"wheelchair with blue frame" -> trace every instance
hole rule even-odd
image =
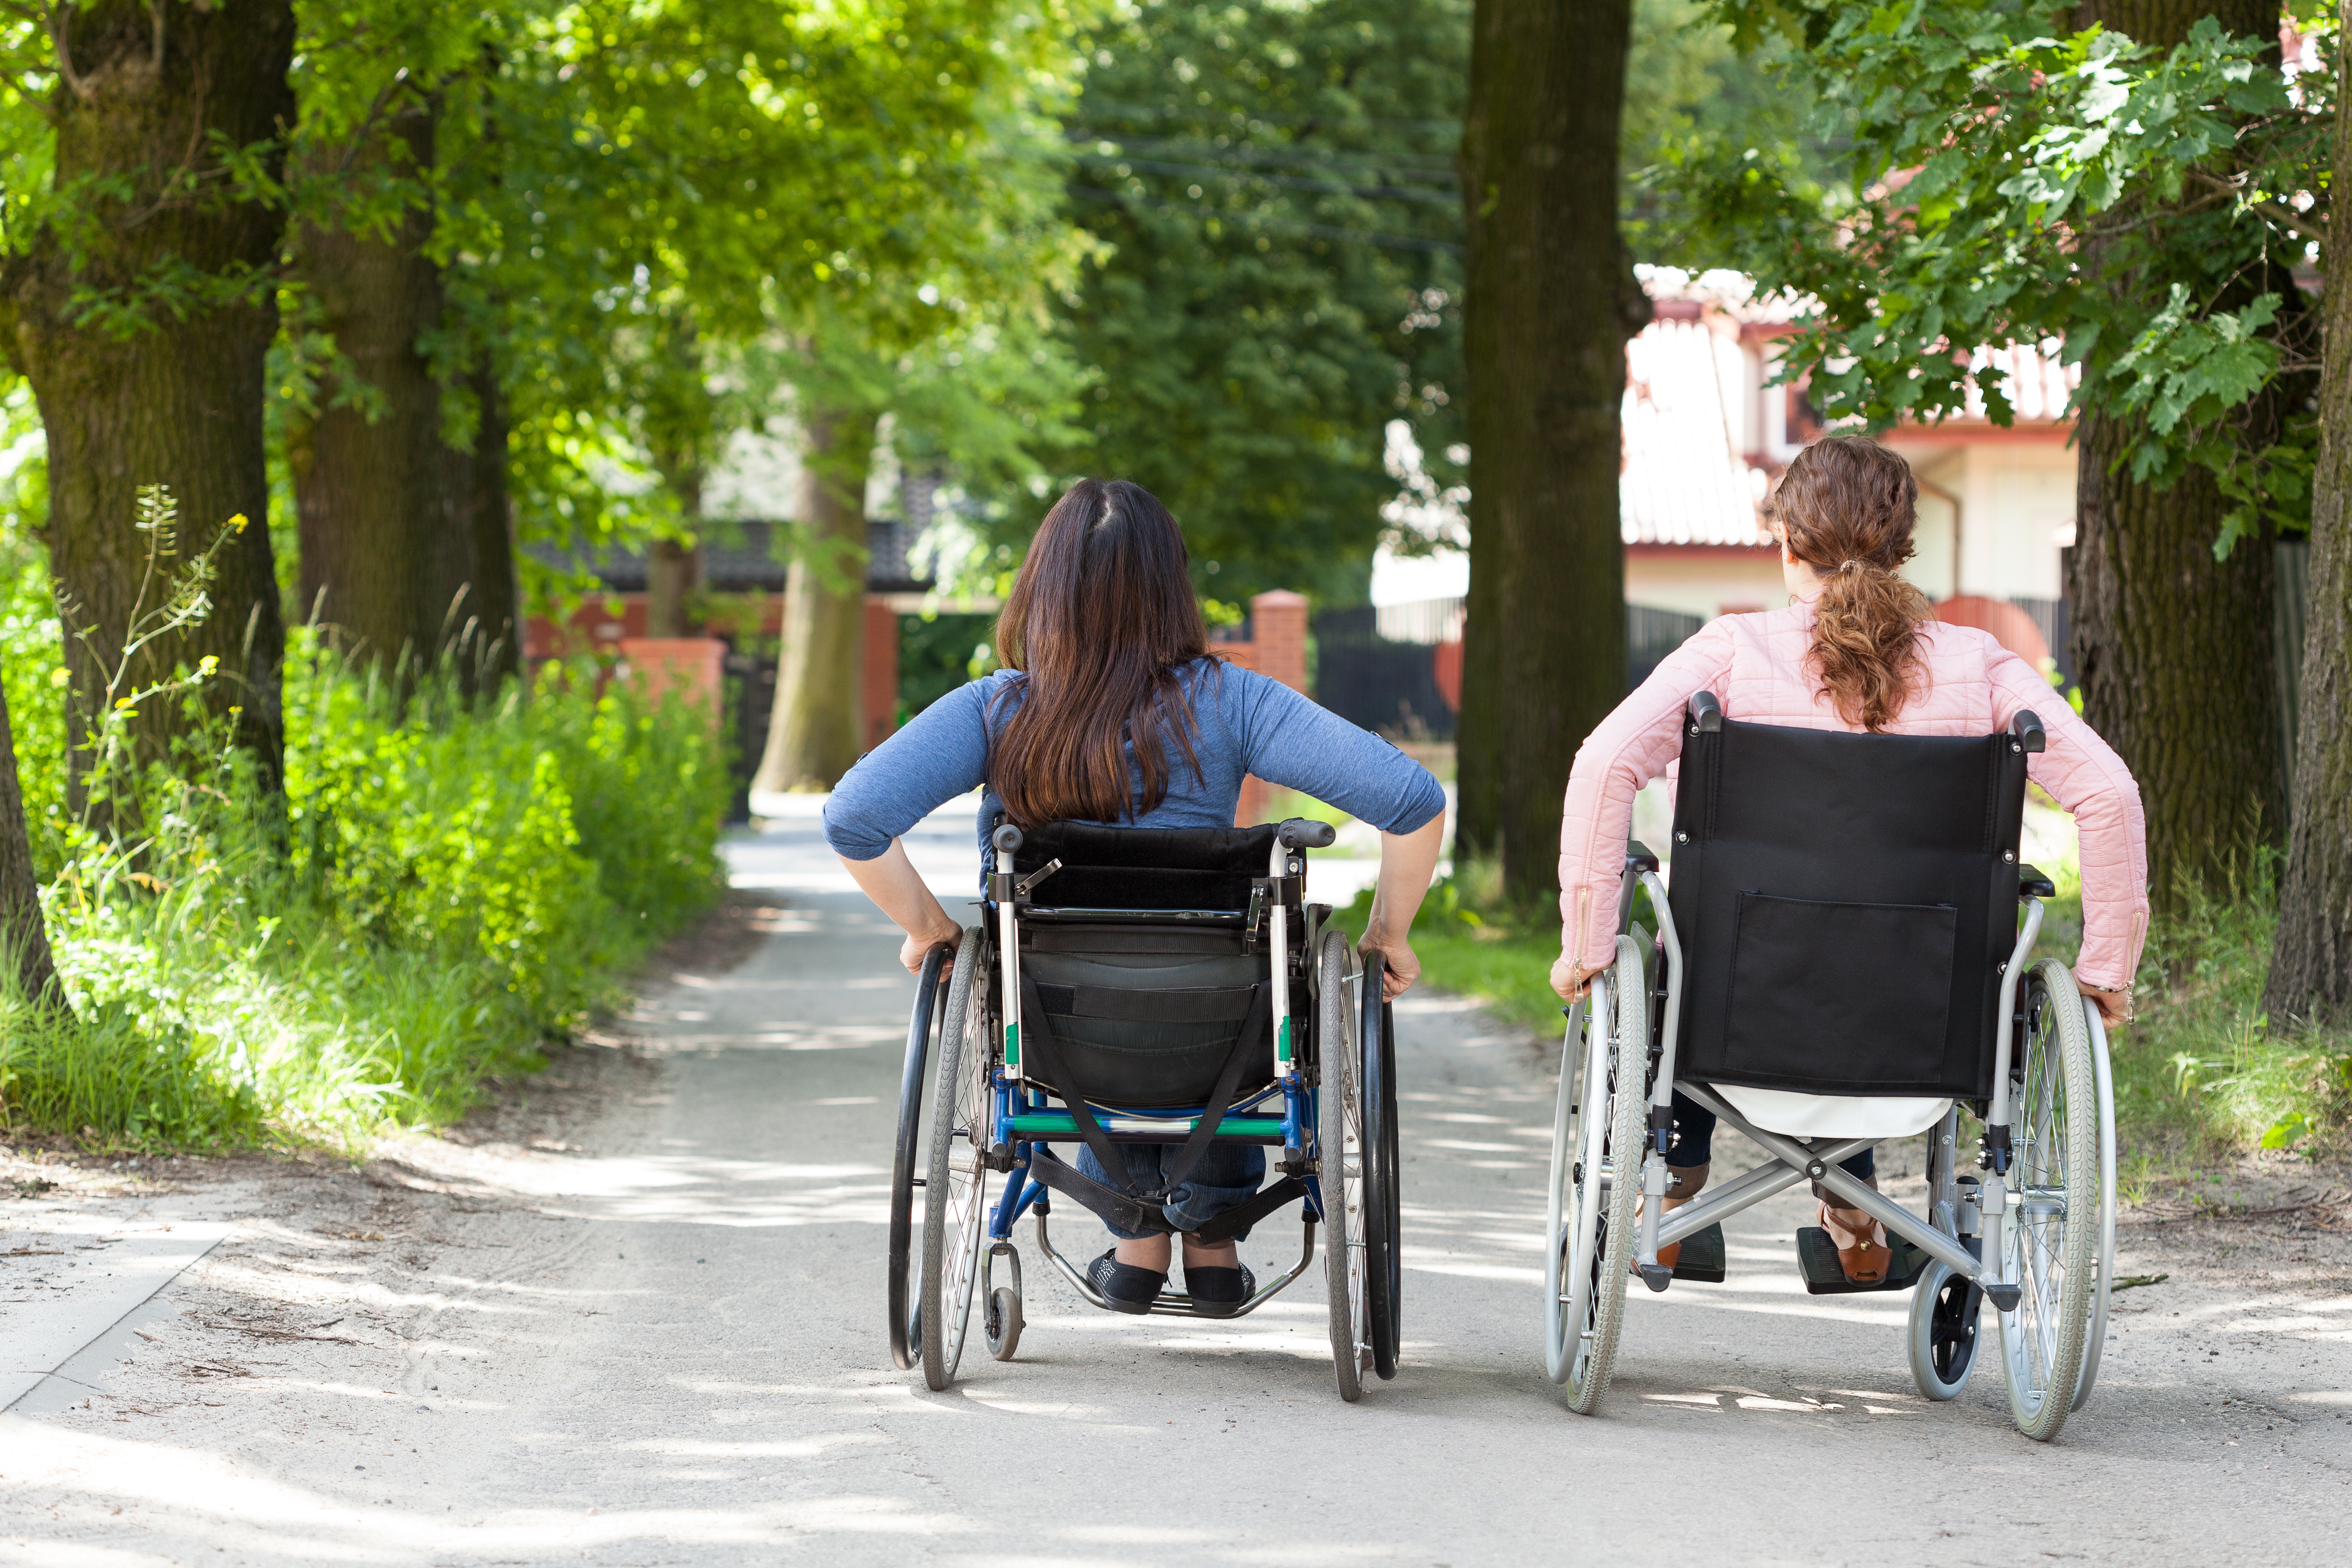
[[[2112,1080],[2103,1024],[2058,959],[2030,962],[2052,883],[2019,858],[2027,755],[2043,749],[2042,721],[2020,711],[2006,732],[1982,737],[1863,735],[1727,721],[1714,695],[1700,691],[1686,705],[1669,889],[1643,846],[1629,844],[1614,963],[1570,1009],[1555,1129],[1546,1247],[1548,1369],[1579,1413],[1595,1412],[1610,1384],[1631,1277],[1661,1292],[1677,1280],[1723,1280],[1722,1221],[1806,1179],[1840,1208],[1864,1210],[1886,1228],[1895,1262],[1875,1284],[1850,1282],[1825,1232],[1800,1230],[1798,1263],[1810,1292],[1912,1289],[1907,1352],[1916,1384],[1929,1400],[1956,1398],[1975,1370],[1981,1303],[1993,1305],[2011,1415],[2021,1432],[2048,1441],[2092,1394],[2113,1276],[2116,1184]],[[1663,1213],[1676,1089],[1764,1149],[1768,1163],[1671,1212]],[[1877,1141],[1930,1132],[1925,1215],[1911,1214],[1839,1166]],[[1960,1169],[1962,1107],[1981,1128],[1974,1170]],[[1660,1247],[1683,1243],[1673,1267],[1659,1263]]]
[[[1202,1242],[1222,1242],[1294,1202],[1303,1205],[1298,1261],[1218,1318],[1251,1312],[1307,1272],[1323,1226],[1330,1335],[1340,1396],[1359,1399],[1367,1373],[1394,1376],[1399,1331],[1397,1149],[1393,1047],[1378,959],[1364,967],[1326,906],[1305,902],[1306,849],[1333,841],[1328,824],[1298,819],[1246,829],[1146,830],[1062,822],[993,829],[982,922],[928,957],[919,976],[902,1081],[888,1245],[888,1323],[893,1361],[941,1390],[956,1376],[976,1295],[991,1356],[1011,1360],[1024,1331],[1023,1277],[1013,1227],[1034,1214],[1038,1252],[1092,1305],[1108,1305],[1084,1273],[1053,1247],[1047,1223],[1057,1194],[1130,1233],[1171,1232],[1161,1205],[1213,1142],[1265,1145],[1276,1180],[1192,1234]],[[1180,1144],[1182,1150],[1157,1192],[1126,1184],[1117,1144]],[[1119,1186],[1094,1181],[1053,1147],[1082,1142]],[[1193,1314],[1186,1294],[1163,1289],[1150,1312]]]

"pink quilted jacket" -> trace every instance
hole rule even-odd
[[[1672,772],[1679,755],[1685,704],[1696,690],[1713,690],[1729,719],[1789,726],[1852,731],[1805,669],[1815,615],[1810,600],[1780,610],[1725,616],[1709,624],[1675,651],[1588,737],[1579,751],[1566,793],[1559,865],[1564,950],[1594,970],[1612,961],[1615,917],[1634,796],[1649,781]],[[2136,972],[2147,919],[2145,818],[2136,784],[2121,761],[2032,668],[1982,631],[1936,622],[1926,626],[1927,686],[1914,695],[1892,728],[1904,734],[1965,736],[1997,732],[2023,707],[2044,721],[2048,749],[2029,760],[2030,776],[2074,816],[2079,831],[2085,923],[2076,973],[2101,989],[2123,990]]]

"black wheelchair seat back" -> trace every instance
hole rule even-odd
[[[1098,1103],[1145,1110],[1208,1105],[1245,1037],[1253,1042],[1231,1094],[1247,1096],[1273,1083],[1272,1053],[1265,1042],[1269,958],[1263,935],[1263,891],[1277,828],[1152,830],[1057,822],[1027,831],[1013,859],[1017,876],[1036,877],[1021,925],[1025,1019],[1049,1032],[1045,1049],[1071,1090]]]
[[[2039,749],[2039,731],[1966,738],[1859,734],[1729,721],[1712,715],[1685,723],[1669,897],[1684,957],[1682,1036],[1675,1074],[1690,1079],[1828,1094],[1982,1098],[1991,1089],[2002,968],[2017,940],[2020,838],[2028,749]]]

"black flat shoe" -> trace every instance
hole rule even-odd
[[[1166,1281],[1168,1275],[1117,1262],[1115,1247],[1093,1261],[1087,1268],[1087,1279],[1110,1310],[1129,1314],[1148,1314]]]
[[[1232,1317],[1255,1292],[1255,1280],[1246,1265],[1235,1268],[1186,1267],[1184,1282],[1195,1314],[1215,1318]]]

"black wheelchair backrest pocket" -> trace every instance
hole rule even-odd
[[[1945,1054],[1959,911],[1954,904],[1916,905],[1826,902],[1743,891],[1738,900],[1721,1064],[1738,1082],[1804,1088],[1828,1075],[1863,1084],[1916,1080]]]

